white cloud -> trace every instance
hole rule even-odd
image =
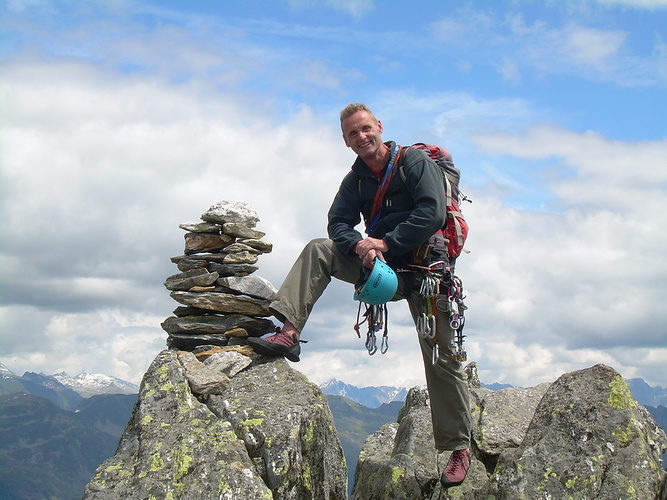
[[[457,49],[465,48],[469,58],[473,58],[476,66],[495,68],[505,82],[513,84],[524,84],[528,74],[539,80],[548,75],[563,75],[579,79],[614,82],[621,85],[663,86],[665,82],[665,60],[662,40],[657,36],[652,49],[629,43],[630,32],[600,24],[598,16],[580,5],[570,15],[549,15],[545,12],[539,17],[529,19],[522,9],[510,9],[501,16],[488,14],[466,8],[462,8],[448,13],[444,18],[431,24],[428,30],[435,44]],[[582,9],[588,13],[582,17]],[[559,12],[557,7],[551,14]]]
[[[510,18],[511,37],[504,40],[513,53],[513,59],[524,65],[528,64],[543,73],[571,73],[575,71],[579,76],[604,74],[616,68],[618,60],[613,58],[618,55],[628,34],[619,30],[601,29],[568,22],[562,26],[554,27],[543,21],[527,23],[523,15],[518,14]]]
[[[334,9],[350,15],[353,19],[358,20],[362,19],[365,15],[374,10],[375,5],[373,0],[326,0],[324,3]],[[316,0],[287,0],[293,7],[300,8],[319,6],[321,4]]]

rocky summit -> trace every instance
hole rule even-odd
[[[164,285],[180,305],[161,325],[167,334],[167,348],[158,354],[143,378],[137,403],[114,456],[101,464],[85,489],[84,499],[204,499],[343,500],[348,498],[346,463],[327,401],[319,389],[282,359],[271,359],[255,354],[247,343],[248,336],[260,336],[274,329],[268,306],[276,288],[256,274],[259,257],[273,248],[256,227],[259,217],[247,204],[223,201],[211,207],[198,222],[179,225],[186,232],[184,255],[172,258],[180,272],[167,278]],[[645,409],[633,400],[625,380],[611,367],[600,365],[565,374],[551,384],[493,391],[481,387],[474,362],[466,367],[473,416],[472,458],[467,480],[460,486],[443,489],[438,479],[450,453],[435,453],[427,391],[411,389],[396,422],[385,425],[367,439],[356,465],[352,495],[355,500],[422,499],[648,499],[667,500],[667,483],[661,457],[667,446],[665,434]]]

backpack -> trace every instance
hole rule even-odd
[[[443,181],[445,189],[447,217],[444,226],[440,229],[429,239],[429,243],[436,249],[446,251],[450,259],[456,259],[462,252],[469,231],[469,227],[462,213],[459,205],[462,200],[459,189],[460,171],[455,167],[450,153],[440,146],[421,143],[416,143],[409,147],[423,150],[438,166],[443,176]],[[405,183],[406,177],[402,164],[398,170]]]

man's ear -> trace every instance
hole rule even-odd
[[[377,122],[380,135],[381,134],[383,133],[383,128],[382,124],[380,120],[377,120]]]
[[[344,133],[343,132],[342,136],[345,144],[348,148],[351,147]]]

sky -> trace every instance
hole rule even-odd
[[[355,158],[341,138],[338,113],[349,102],[365,102],[384,124],[383,138],[406,145],[424,141],[447,147],[462,173],[461,189],[473,202],[462,207],[470,227],[467,250],[456,265],[467,295],[466,349],[484,383],[500,382],[525,387],[556,380],[561,374],[603,362],[627,378],[642,378],[652,385],[667,387],[667,230],[667,0],[456,1],[340,0],[151,1],[3,0],[0,4],[0,295],[0,361],[16,373],[104,373],[138,384],[151,361],[167,344],[161,324],[177,306],[162,283],[179,270],[169,259],[184,252],[182,223],[197,221],[210,206],[222,200],[242,201],[254,207],[274,252],[261,256],[257,273],[278,287],[306,242],[326,235],[326,214],[339,185]],[[319,384],[334,378],[359,387],[424,385],[423,368],[415,331],[404,302],[389,304],[389,352],[369,356],[353,329],[357,310],[351,285],[333,281],[316,306],[303,332],[302,361],[291,365]]]

